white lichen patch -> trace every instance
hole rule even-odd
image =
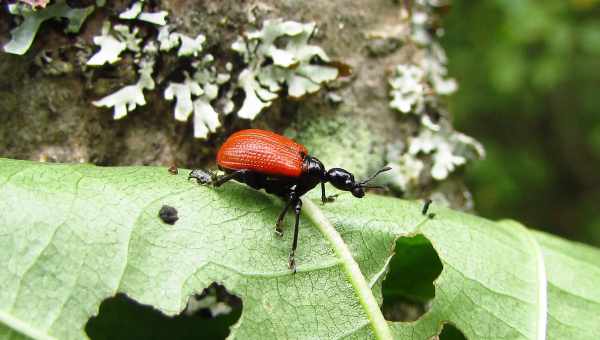
[[[194,137],[206,138],[221,126],[219,116],[231,113],[236,108],[233,99],[236,88],[241,88],[247,95],[237,115],[242,118],[252,119],[275,100],[286,87],[288,96],[298,98],[317,91],[327,82],[338,77],[338,69],[325,64],[330,60],[320,47],[308,43],[315,29],[315,23],[305,24],[278,19],[265,22],[262,29],[239,38],[231,47],[242,55],[247,67],[241,70],[233,84],[231,79],[233,68],[232,63],[225,63],[225,70],[217,71],[223,64],[216,65],[213,56],[204,52],[205,37],[202,33],[193,37],[175,31],[172,25],[158,26],[155,36],[145,36],[146,46],[141,50],[136,26],[116,25],[110,29],[106,28],[96,40],[101,49],[91,60],[91,64],[115,63],[123,52],[133,53],[133,60],[137,63],[139,79],[137,83],[126,87],[93,103],[98,106],[114,107],[114,118],[119,119],[138,106],[145,104],[144,91],[154,89],[156,83],[152,77],[157,56],[174,51],[184,64],[193,67],[194,71],[181,75],[182,82],[169,82],[164,91],[164,99],[174,101],[174,116],[176,120],[187,121],[193,113]],[[141,20],[144,5],[141,1],[136,1],[120,15],[120,19]]]
[[[11,14],[23,17],[23,21],[15,28],[11,32],[11,40],[3,46],[4,52],[21,55],[27,52],[31,45],[42,23],[48,20],[65,18],[68,22],[65,32],[74,33],[79,32],[82,25],[85,20],[94,10],[94,6],[90,6],[83,8],[73,8],[68,5],[65,0],[56,0],[53,4],[44,8],[34,10],[31,6],[24,4],[9,4],[8,9]]]
[[[142,106],[146,104],[143,92],[143,87],[138,83],[136,84],[127,86],[110,95],[107,96],[97,101],[93,101],[92,104],[99,107],[114,107],[114,113],[113,117],[115,120],[120,119],[126,116],[128,112],[135,110],[138,105]]]
[[[458,86],[455,80],[447,77],[446,58],[444,51],[437,43],[433,43],[427,53],[424,53],[418,64],[402,64],[398,65],[392,77],[388,80],[390,87],[390,107],[403,113],[409,113],[420,115],[425,113],[426,104],[430,103],[435,106],[438,103],[436,97],[449,95],[455,92]]]
[[[143,12],[144,1],[136,1],[125,11],[119,14],[119,18],[129,20],[138,20],[148,22],[160,26],[166,25],[166,18],[168,14],[166,11],[152,12],[154,13],[147,12]]]
[[[443,35],[443,29],[436,25],[433,12],[435,7],[442,7],[448,5],[448,1],[430,0],[414,0],[412,7],[412,16],[410,17],[411,33],[411,40],[416,43],[423,46],[431,45],[439,37]]]
[[[433,91],[439,95],[449,95],[454,93],[458,88],[457,82],[452,78],[447,78],[447,57],[442,47],[437,42],[430,45],[430,53],[427,57],[423,59],[423,67],[428,74],[429,80],[433,87]]]
[[[137,36],[139,29],[136,27],[131,28],[126,25],[114,25],[113,29],[116,36],[119,40],[125,43],[126,47],[129,51],[136,52],[140,52],[140,46],[142,39]]]
[[[190,78],[189,74],[185,73],[185,79],[183,83],[179,83],[171,82],[165,90],[164,95],[165,99],[170,100],[176,99],[174,115],[175,113],[175,119],[182,121],[186,121],[191,113],[193,112],[193,103],[192,96],[198,96],[204,93],[200,85]]]
[[[424,71],[419,67],[412,65],[407,65],[401,64],[396,67],[395,73],[395,77],[391,78],[389,82],[391,89],[390,94],[392,98],[389,106],[403,113],[419,113],[423,111],[424,107],[425,88],[424,85]]]
[[[110,22],[106,21],[103,25],[101,35],[93,37],[94,44],[100,46],[100,50],[93,55],[86,63],[88,65],[99,66],[107,63],[111,64],[117,62],[120,58],[120,54],[127,48],[127,44],[123,41],[120,40],[110,33],[111,29],[110,26]]]
[[[414,188],[418,187],[421,174],[425,166],[422,160],[411,154],[403,152],[404,148],[402,142],[388,145],[386,156],[388,164],[392,169],[386,173],[382,174],[382,178],[385,183],[403,192],[409,192]]]
[[[206,38],[202,33],[193,38],[177,32],[172,32],[172,28],[168,26],[164,26],[160,28],[157,38],[159,42],[161,51],[169,51],[179,46],[177,53],[178,56],[192,56],[197,57],[202,51]]]
[[[93,103],[97,106],[114,107],[114,118],[119,119],[124,117],[138,106],[145,105],[144,90],[154,90],[155,82],[152,76],[157,55],[177,49],[177,57],[197,57],[201,55],[206,38],[202,34],[192,37],[173,31],[172,27],[166,25],[159,28],[156,36],[148,38],[143,50],[140,46],[142,40],[137,36],[138,30],[137,26],[116,25],[111,28],[107,22],[100,36],[95,39],[101,47],[100,51],[93,56],[88,63],[92,65],[101,65],[107,62],[114,63],[119,59],[119,55],[126,51],[132,52],[137,65],[139,78],[137,84],[129,85]],[[171,82],[166,88],[164,94],[166,100],[175,100],[174,116],[176,120],[187,121],[190,115],[194,112],[194,137],[199,138],[206,138],[210,132],[214,132],[220,125],[218,114],[213,105],[219,94],[219,86],[230,80],[231,64],[227,64],[227,72],[218,73],[213,64],[214,58],[210,55],[206,55],[200,60],[187,59],[195,69],[193,76],[185,73],[183,83]],[[139,1],[133,3],[131,7],[120,15],[121,19],[143,20],[143,2]],[[225,115],[233,110],[232,93],[228,93],[222,101]]]
[[[143,92],[145,90],[152,90],[156,87],[152,75],[154,68],[157,49],[156,44],[152,41],[150,41],[142,48],[146,55],[137,57],[138,70],[139,78],[136,84],[126,86],[118,91],[92,103],[94,106],[103,107],[114,107],[113,119],[120,119],[126,116],[128,112],[135,110],[138,106],[144,106],[146,102]],[[139,46],[135,49],[139,50]]]
[[[448,77],[446,55],[437,41],[442,32],[433,28],[434,23],[432,7],[442,5],[432,0],[416,0],[412,5],[410,20],[411,33],[408,43],[415,48],[412,61],[397,66],[392,76],[388,81],[390,86],[390,107],[404,114],[411,114],[419,117],[418,136],[408,139],[407,154],[397,155],[388,150],[387,158],[394,169],[390,174],[395,179],[391,182],[403,191],[410,190],[411,185],[427,167],[431,166],[431,179],[442,180],[458,167],[470,160],[484,157],[483,147],[475,140],[463,134],[453,131],[445,119],[447,114],[440,98],[454,93],[458,87],[455,80]],[[423,162],[429,156],[432,162]]]
[[[407,191],[418,186],[419,182],[419,177],[424,167],[424,165],[422,161],[411,155],[403,155],[397,162],[388,164],[392,169],[389,175],[392,177],[392,184],[398,186],[403,191]]]
[[[485,152],[481,144],[472,138],[458,132],[440,133],[435,133],[430,130],[425,129],[417,136],[410,140],[408,152],[411,155],[416,156],[421,153],[432,155],[433,165],[431,171],[431,176],[437,180],[444,180],[455,168],[464,164],[470,159],[477,159],[485,157]]]
[[[165,91],[164,96],[167,100],[175,100],[175,119],[181,121],[187,121],[190,115],[194,113],[194,137],[199,138],[206,138],[210,132],[215,132],[217,128],[221,126],[218,113],[215,109],[213,103],[218,98],[220,85],[229,80],[230,76],[228,73],[218,73],[213,63],[214,59],[209,53],[200,61],[193,63],[195,71],[192,77],[185,73],[185,79],[183,83],[171,82]],[[231,70],[230,64],[227,68]]]
[[[272,101],[279,97],[280,91],[286,86],[290,97],[298,98],[317,91],[327,82],[336,79],[338,75],[338,69],[324,64],[330,60],[325,52],[318,46],[309,44],[309,40],[316,28],[315,23],[301,23],[279,19],[265,21],[261,30],[248,33],[233,43],[232,49],[241,54],[248,65],[240,74],[236,85],[245,92],[245,98],[241,108],[237,113],[240,118],[253,119],[265,108],[271,105]],[[322,63],[314,63],[317,59]]]
[[[91,57],[86,64],[93,66],[100,66],[106,63],[112,64],[120,60],[120,54],[126,50],[134,52],[140,52],[140,44],[143,39],[137,38],[138,30],[137,28],[129,29],[131,28],[125,25],[116,25],[111,28],[111,24],[109,21],[105,21],[102,28],[101,35],[94,37],[94,43],[100,47],[100,50]]]

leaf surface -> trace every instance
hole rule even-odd
[[[243,313],[229,337],[239,339],[287,338],[294,339],[374,338],[372,317],[361,302],[354,279],[348,275],[345,261],[336,255],[328,239],[315,227],[314,206],[303,213],[297,262],[298,272],[293,276],[286,266],[292,235],[292,215],[287,220],[283,238],[276,237],[273,226],[283,202],[233,182],[214,190],[187,180],[187,170],[173,176],[163,167],[123,167],[105,168],[86,165],[45,164],[0,159],[0,291],[0,338],[19,338],[19,333],[30,337],[72,339],[87,337],[84,328],[88,318],[97,313],[101,301],[119,292],[171,315],[182,311],[190,294],[199,293],[213,282],[220,283],[243,300]],[[600,282],[599,251],[539,233],[533,233],[513,222],[498,223],[431,205],[437,218],[430,220],[421,215],[421,204],[372,195],[360,200],[342,194],[335,203],[320,207],[327,220],[337,229],[370,286],[377,302],[381,304],[381,286],[397,237],[421,234],[431,242],[444,268],[435,282],[435,296],[430,309],[420,320],[410,323],[389,322],[390,329],[398,338],[423,339],[437,335],[445,322],[453,324],[471,339],[542,339],[548,322],[548,338],[597,339],[600,334],[600,299],[595,288]],[[173,225],[163,223],[157,213],[164,204],[177,208],[179,220]],[[546,311],[546,276],[548,280],[548,315]]]

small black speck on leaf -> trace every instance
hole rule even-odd
[[[426,216],[430,219],[434,219],[436,215],[435,213],[430,213]]]
[[[167,205],[163,205],[159,211],[159,216],[163,222],[172,225],[178,220],[177,211],[175,208]]]
[[[431,199],[426,199],[422,209],[422,215],[427,215],[428,210],[430,205],[431,205],[432,201]]]

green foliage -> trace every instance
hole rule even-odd
[[[476,163],[467,172],[467,183],[473,194],[476,208],[482,215],[491,217],[514,216],[528,224],[542,226],[569,237],[600,245],[600,213],[594,202],[600,201],[600,184],[597,173],[600,166],[600,125],[598,87],[600,76],[600,3],[596,1],[531,0],[509,1],[502,0],[479,2],[455,0],[451,11],[444,21],[445,34],[443,44],[448,54],[449,74],[459,80],[460,90],[449,98],[450,108],[455,118],[455,127],[476,138],[486,147],[487,159]]]
[[[444,269],[435,282],[435,297],[427,314],[414,323],[387,323],[395,336],[408,339],[426,339],[439,333],[443,324],[450,322],[471,339],[542,339],[547,319],[549,338],[597,339],[600,335],[600,301],[596,287],[600,281],[599,250],[531,232],[514,222],[497,223],[432,205],[431,210],[437,214],[435,220],[421,216],[421,204],[372,195],[360,200],[344,196],[320,210],[306,200],[297,259],[298,271],[294,276],[286,266],[292,236],[289,227],[281,240],[272,231],[282,203],[262,193],[232,182],[216,190],[188,181],[186,171],[173,176],[164,168],[142,167],[101,168],[88,165],[62,165],[0,159],[0,266],[7,269],[0,272],[0,337],[16,336],[16,332],[35,337],[84,338],[84,327],[89,317],[97,313],[102,300],[119,292],[172,316],[182,310],[190,294],[197,293],[217,281],[243,300],[243,313],[230,336],[241,339],[289,338],[373,338],[374,312],[365,309],[363,298],[373,294],[377,302],[382,303],[381,288],[397,237],[419,235],[430,241]],[[354,260],[337,256],[339,247],[330,233],[321,234],[325,224],[333,224],[352,253]],[[163,223],[157,215],[161,205],[177,207],[179,219],[173,226]],[[363,278],[373,290],[358,291],[357,278],[347,270],[355,260]],[[422,252],[408,251],[401,256],[420,257]],[[394,280],[406,280],[410,277],[398,277],[387,283],[395,287]],[[549,311],[546,316],[546,284]]]

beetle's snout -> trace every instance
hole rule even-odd
[[[354,197],[361,198],[365,196],[365,192],[363,188],[360,185],[356,185],[351,191],[351,192]]]

